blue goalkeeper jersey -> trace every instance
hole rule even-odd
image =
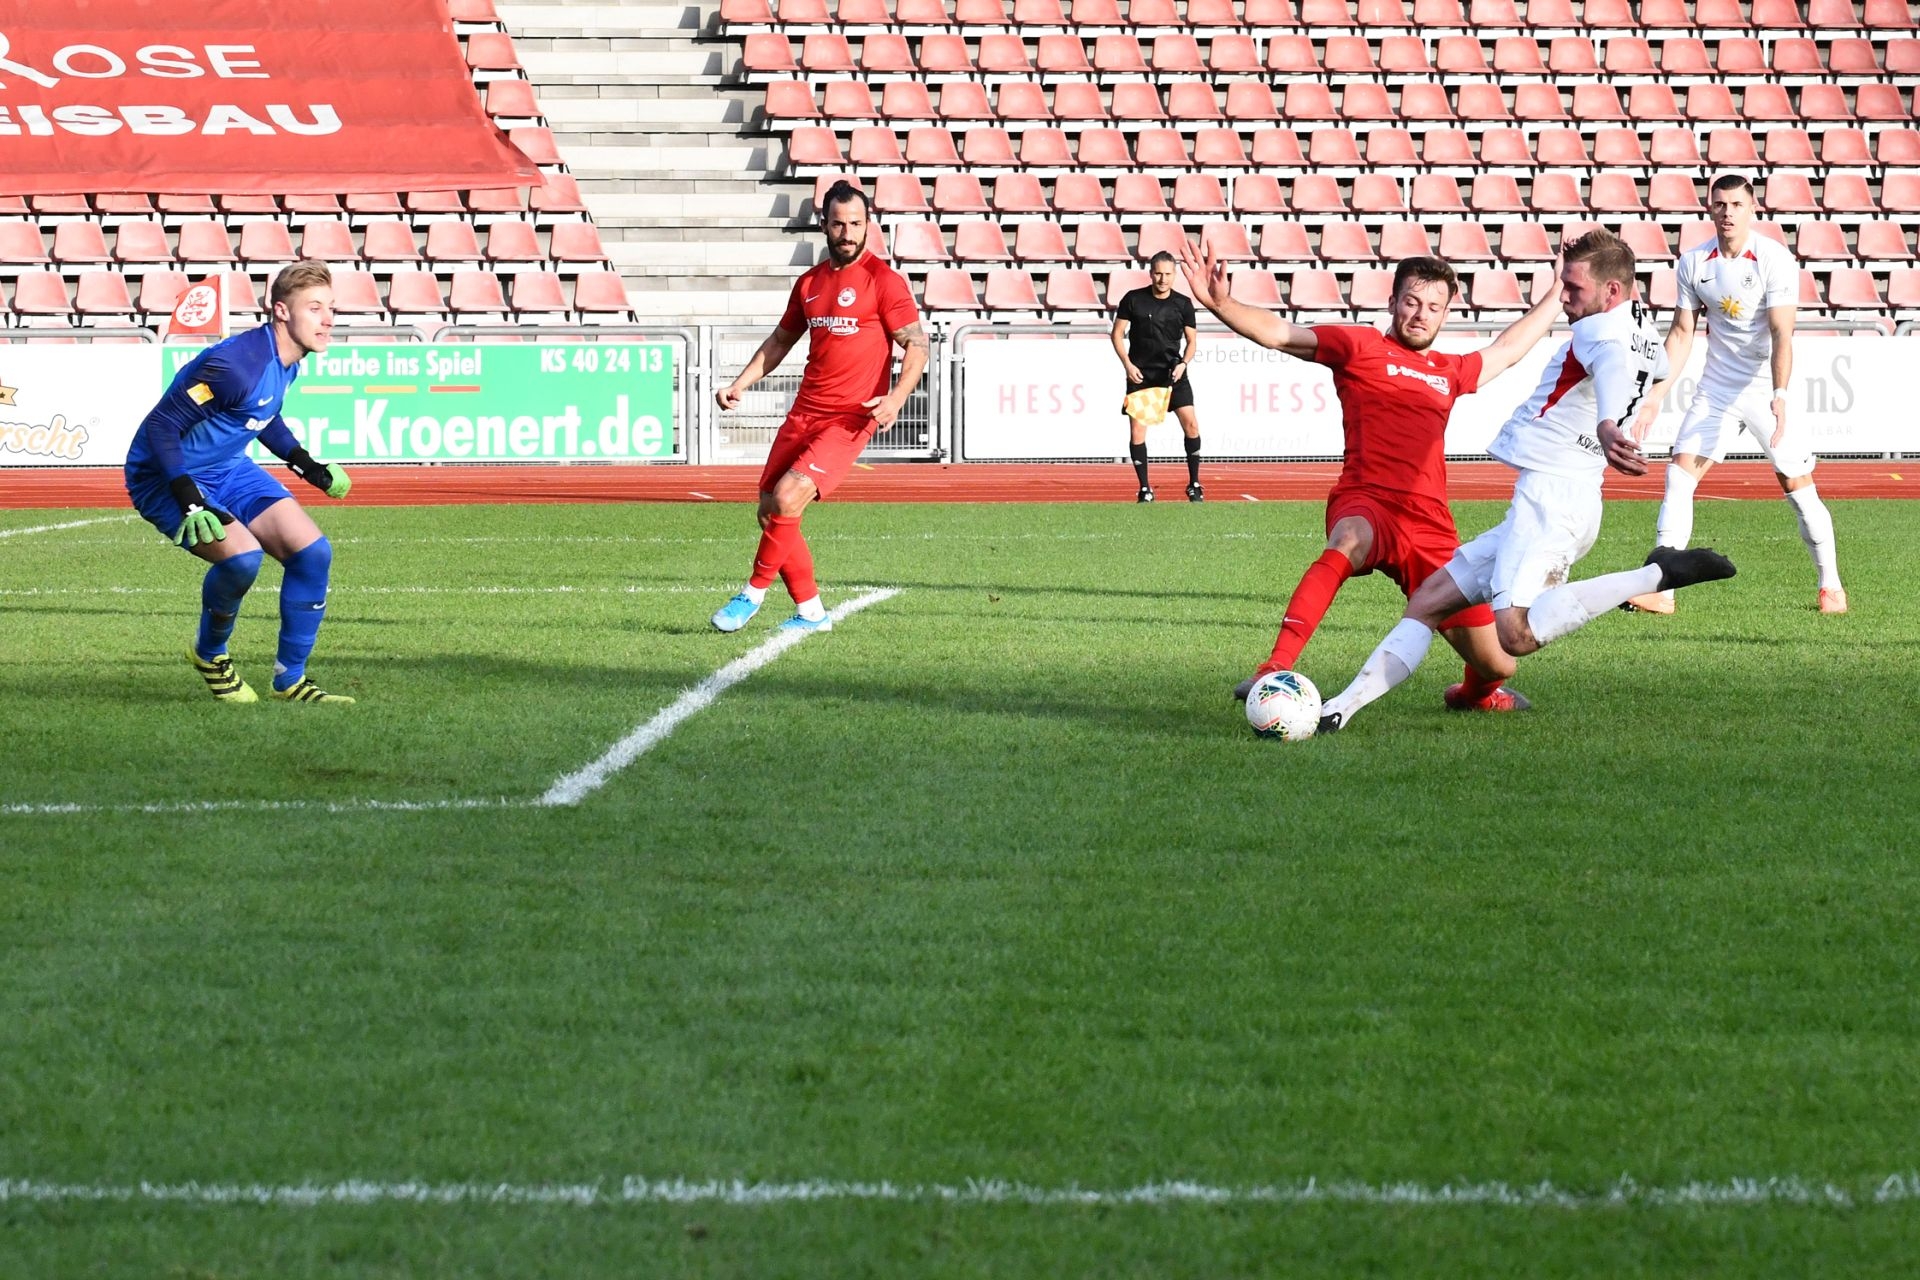
[[[128,472],[159,472],[170,480],[182,475],[222,474],[244,458],[247,447],[257,438],[284,459],[298,444],[280,416],[283,398],[299,374],[299,363],[287,367],[279,362],[274,326],[268,324],[211,345],[181,369],[135,435],[127,457]]]

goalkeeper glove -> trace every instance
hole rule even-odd
[[[296,449],[287,459],[290,468],[304,480],[313,485],[331,498],[340,499],[347,496],[351,487],[351,481],[345,470],[336,464],[332,466],[318,462],[304,449]]]
[[[170,488],[184,515],[183,521],[171,536],[175,544],[189,548],[214,541],[223,541],[226,537],[221,514],[209,506],[194,480],[184,475],[170,482]]]

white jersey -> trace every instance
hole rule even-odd
[[[1600,420],[1629,424],[1650,382],[1666,378],[1668,369],[1663,343],[1647,310],[1639,302],[1629,302],[1575,321],[1569,340],[1548,361],[1540,386],[1507,420],[1489,450],[1493,457],[1519,469],[1565,476],[1599,478],[1607,464],[1596,433]]]
[[[1705,312],[1708,354],[1701,389],[1734,396],[1770,374],[1772,345],[1767,313],[1770,308],[1798,305],[1799,265],[1788,249],[1767,237],[1754,234],[1742,254],[1730,257],[1720,251],[1717,238],[1682,253],[1677,263],[1678,309],[1683,312]]]

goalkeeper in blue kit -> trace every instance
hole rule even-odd
[[[216,699],[232,703],[255,702],[258,696],[237,674],[226,650],[242,601],[256,579],[264,553],[282,563],[281,622],[272,686],[273,697],[295,703],[350,703],[354,699],[322,690],[305,670],[324,615],[333,549],[325,536],[284,485],[245,454],[256,439],[308,483],[336,500],[348,494],[351,483],[344,469],[318,462],[301,446],[281,416],[281,404],[305,354],[327,350],[334,316],[330,272],[322,262],[302,261],[280,271],[271,288],[271,323],[213,344],[183,367],[133,438],[125,468],[125,483],[135,509],[166,537],[210,564],[203,581],[199,631],[186,656]]]

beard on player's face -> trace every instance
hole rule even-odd
[[[842,264],[850,263],[857,258],[863,250],[867,231],[866,224],[862,223],[855,227],[843,226],[829,229],[827,233],[830,253],[835,261]]]

